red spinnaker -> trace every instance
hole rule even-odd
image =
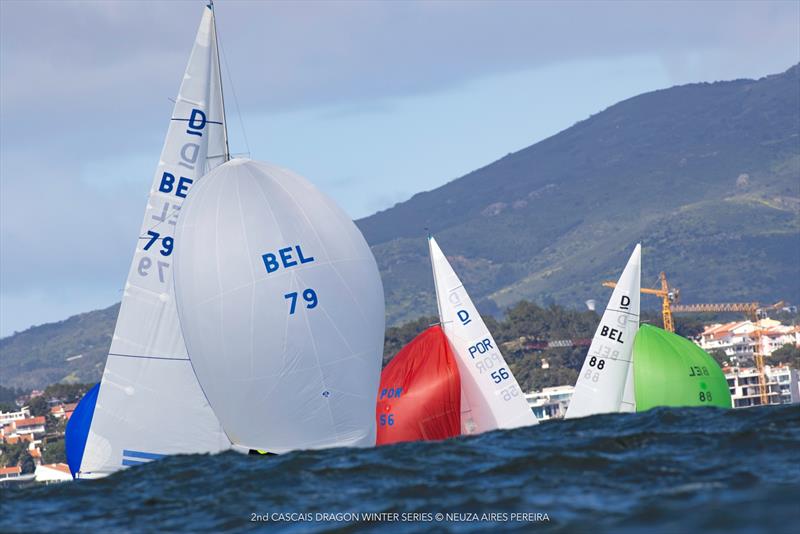
[[[461,435],[460,413],[461,385],[457,365],[447,340],[439,325],[427,329],[408,344],[392,359],[382,372],[376,412],[377,424],[377,446],[405,441],[438,440]]]

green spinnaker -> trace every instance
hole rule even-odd
[[[726,378],[718,365],[711,356],[689,340],[651,325],[642,325],[638,331],[634,340],[633,357],[636,409],[638,413],[659,406],[683,407],[688,406],[710,406],[731,408],[731,397]]]

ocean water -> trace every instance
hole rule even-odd
[[[265,529],[294,532],[352,532],[369,531],[422,532],[499,530],[525,532],[793,532],[800,523],[800,405],[743,410],[691,409],[659,409],[640,414],[596,416],[579,420],[546,422],[538,426],[434,443],[412,443],[365,450],[343,449],[298,452],[276,457],[245,456],[234,453],[173,457],[100,480],[0,489],[0,532],[76,531],[185,531]],[[361,513],[384,513],[382,520],[368,520]]]

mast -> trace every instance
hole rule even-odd
[[[223,121],[223,134],[225,147],[224,158],[225,163],[231,159],[229,145],[227,127],[227,118],[225,110],[225,102],[223,86],[221,62],[220,61],[220,54],[214,4],[213,0],[209,0],[209,8],[212,12],[212,18],[214,33],[214,45],[216,57],[217,71],[220,94]]]

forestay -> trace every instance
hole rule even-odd
[[[127,466],[140,464],[167,454],[221,451],[230,445],[197,382],[186,352],[174,300],[172,271],[175,227],[182,205],[190,189],[205,172],[228,158],[213,11],[208,7],[204,13],[174,108],[168,131],[150,193],[135,253],[124,289],[120,310],[97,400],[78,476],[85,478],[101,476]]]
[[[376,262],[364,238],[348,216],[304,178],[272,165],[236,158],[212,171],[192,191],[178,222],[175,274],[178,309],[189,353],[196,375],[226,432],[234,444],[275,453],[298,449],[344,446],[372,446],[375,442],[375,397],[379,382],[384,336],[384,294]]]
[[[571,401],[564,418],[582,417],[598,413],[621,412],[630,412],[635,410],[633,380],[632,353],[634,340],[639,326],[641,246],[637,244],[614,290],[595,334],[579,375]]]
[[[521,389],[497,345],[462,284],[433,237],[430,236],[429,245],[441,324],[455,354],[461,379],[462,396],[461,403],[461,416],[462,434],[473,434],[501,428],[514,428],[538,423]]]

